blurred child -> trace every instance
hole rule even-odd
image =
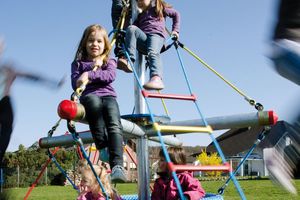
[[[172,18],[173,22],[172,29],[172,35],[178,38],[179,36],[179,26],[180,16],[178,12],[169,5],[162,0],[138,0],[137,4],[141,12],[138,17],[134,24],[129,26],[126,31],[125,44],[132,62],[136,61],[136,50],[148,56],[148,61],[150,72],[150,81],[145,84],[144,87],[146,89],[151,90],[155,89],[160,90],[164,88],[164,85],[162,79],[162,69],[163,67],[161,62],[160,53],[167,35],[165,28],[165,18],[168,17]],[[118,67],[125,70],[131,68],[129,64],[127,59],[124,57],[118,59]]]
[[[10,97],[11,88],[16,78],[22,78],[31,81],[42,83],[52,87],[53,88],[58,88],[63,84],[63,80],[58,82],[32,73],[26,72],[22,72],[15,69],[12,64],[0,63],[0,167],[2,164],[3,158],[6,150],[9,144],[9,143],[13,129],[13,122],[14,118],[13,107],[11,103],[11,95]],[[4,45],[2,41],[0,41],[0,58],[4,48]]]
[[[274,31],[272,45],[272,53],[271,58],[273,62],[275,70],[283,77],[300,86],[300,0],[280,0],[278,9],[277,18]],[[288,191],[295,194],[298,192],[292,182],[293,175],[293,171],[300,170],[300,110],[298,106],[295,110],[296,117],[292,122],[293,128],[289,131],[288,135],[292,142],[289,146],[283,149],[276,145],[265,156],[266,166],[272,177]]]
[[[123,149],[122,145],[123,141],[122,128],[119,107],[116,98],[116,93],[112,85],[112,84],[116,77],[116,61],[109,58],[111,46],[105,29],[99,25],[95,24],[96,25],[91,25],[86,28],[80,41],[79,46],[72,64],[72,72],[71,77],[73,90],[75,90],[84,83],[88,82],[88,83],[80,98],[80,101],[85,108],[87,120],[94,140],[97,148],[99,150],[108,146],[109,154],[109,163],[112,170],[111,179],[114,182],[125,182],[126,178],[125,171],[123,167]]]
[[[11,105],[10,89],[16,77],[16,73],[11,67],[7,66],[1,66],[0,69],[0,166],[2,165],[2,161],[6,150],[8,146],[13,128],[13,123],[14,117],[12,103]]]
[[[179,196],[176,184],[172,176],[170,171],[168,171],[167,163],[164,156],[162,149],[159,154],[160,159],[158,173],[161,177],[155,180],[154,188],[151,196],[151,200],[178,200]],[[178,172],[177,175],[183,191],[185,197],[190,200],[198,200],[205,196],[205,192],[198,180],[194,178],[190,172],[185,171],[183,172]],[[184,150],[180,147],[169,147],[167,150],[171,160],[175,165],[178,164],[182,165],[186,164],[186,156]]]
[[[80,191],[79,197],[78,195],[77,200],[105,200],[105,194],[103,193],[101,188],[92,170],[85,160],[80,163],[79,172],[81,176]],[[119,199],[113,190],[110,184],[109,174],[107,173],[107,169],[103,166],[96,165],[92,165],[101,182],[104,188],[106,193],[110,199],[115,200]]]

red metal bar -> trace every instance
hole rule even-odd
[[[94,154],[93,163],[93,164],[97,163],[94,161],[96,161],[96,157],[98,152],[100,151],[98,150],[96,150]],[[100,154],[100,153],[99,152],[99,154]]]
[[[42,176],[46,168],[51,161],[51,158],[48,158],[48,159],[42,168],[42,169],[38,176],[27,192],[24,198],[24,200],[28,200],[27,199],[29,196],[31,192],[39,181],[39,180]],[[59,147],[56,147],[52,153],[53,155],[56,154],[56,153],[59,149]]]
[[[175,170],[176,171],[224,171],[228,172],[232,171],[231,167],[229,163],[226,163],[222,165],[207,165],[205,166],[201,165],[197,166],[191,165],[173,165],[173,167]]]
[[[172,171],[176,171],[175,164],[174,166],[173,162],[168,162],[167,164],[169,171],[174,172]]]
[[[84,159],[83,158],[83,156],[79,146],[76,146],[76,150],[80,160]]]
[[[196,97],[193,93],[191,96],[184,95],[168,94],[152,93],[145,90],[142,90],[142,93],[145,98],[159,98],[170,99],[183,100],[187,100],[196,101]]]
[[[126,151],[130,158],[136,166],[137,168],[137,161],[130,152],[127,148],[127,144],[125,147],[125,151]]]

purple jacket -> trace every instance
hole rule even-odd
[[[95,71],[93,71],[93,65],[94,63],[90,61],[74,61],[71,66],[71,75],[72,87],[75,91],[76,89],[76,82],[77,80],[83,72],[89,71],[88,75],[90,82],[86,87],[86,88],[83,93],[82,96],[84,96],[88,94],[94,94],[98,96],[111,96],[116,97],[116,93],[111,83],[115,80],[116,76],[116,61],[113,59],[109,59],[107,63],[108,64],[105,64],[100,68]]]
[[[144,33],[149,34],[157,34],[165,38],[167,37],[167,33],[165,29],[165,20],[160,20],[158,16],[156,15],[155,11],[155,7],[152,7],[148,9],[139,14],[137,19],[134,23],[134,25],[135,25],[141,29]],[[169,17],[173,19],[172,31],[175,31],[179,33],[180,23],[180,16],[178,12],[175,9],[171,8],[165,8],[164,11],[164,18]]]
[[[177,189],[176,184],[173,178],[167,179],[169,178],[157,178],[155,182],[153,191],[151,196],[151,200],[178,200],[180,197]],[[183,192],[185,196],[189,197],[190,200],[198,200],[205,196],[205,192],[200,183],[197,179],[194,178],[190,172],[183,172],[181,173],[177,173]]]

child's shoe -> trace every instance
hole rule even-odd
[[[148,90],[160,90],[164,89],[164,85],[162,80],[159,76],[155,75],[157,76],[153,76],[150,80],[150,81],[143,85],[144,88]]]
[[[132,69],[129,62],[124,58],[119,58],[117,64],[117,69],[123,70],[124,71],[128,73],[132,73],[133,70]]]
[[[120,166],[121,165],[117,165],[113,167],[112,170],[111,175],[111,179],[112,183],[122,183],[127,182],[127,178],[124,167]]]

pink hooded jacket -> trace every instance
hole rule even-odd
[[[98,197],[94,197],[92,193],[93,192],[86,192],[88,193],[83,193],[78,196],[77,199],[78,200],[105,200],[105,197],[103,196],[99,193],[97,196]]]
[[[179,198],[179,194],[177,189],[176,184],[173,178],[161,178],[163,177],[156,179],[151,197],[151,200],[178,200]],[[183,194],[190,200],[198,200],[205,196],[205,192],[201,185],[199,181],[192,176],[192,174],[186,171],[187,172],[177,173],[177,175],[183,191]]]

